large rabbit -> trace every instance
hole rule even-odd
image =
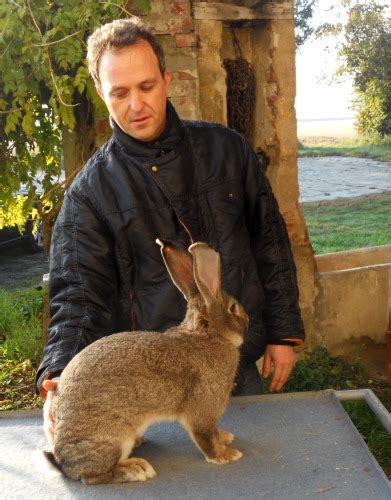
[[[228,402],[239,360],[239,350],[249,319],[240,303],[220,290],[220,255],[204,243],[195,243],[189,247],[189,253],[159,241],[166,266],[174,283],[185,296],[188,302],[187,312],[183,323],[163,333],[139,332],[112,334],[93,343],[73,358],[60,377],[53,401],[53,414],[56,425],[52,458],[65,475],[88,484],[111,482],[143,481],[156,475],[154,469],[146,460],[128,456],[142,440],[143,434],[150,425],[160,421],[177,420],[186,428],[192,439],[205,456],[208,462],[223,464],[237,460],[242,456],[242,452],[225,446],[234,440],[233,435],[218,428],[217,424]]]

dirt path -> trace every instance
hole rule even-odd
[[[374,160],[362,158],[342,157],[320,157],[318,158],[299,158],[298,163],[300,198],[300,202],[327,200],[332,200],[338,198],[348,198],[365,195],[374,194],[378,194],[387,191],[391,191],[391,162],[382,162]]]
[[[24,254],[20,248],[11,250],[0,252],[0,288],[8,290],[14,290],[26,287],[34,287],[40,285],[44,273],[49,273],[49,264],[47,255],[43,252],[32,254]]]

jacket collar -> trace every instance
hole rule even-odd
[[[110,116],[110,122],[113,132],[113,137],[116,143],[130,155],[148,160],[157,158],[165,154],[174,149],[177,143],[183,138],[184,132],[184,128],[172,104],[167,100],[167,121],[165,129],[161,135],[155,141],[148,142],[141,141],[132,137],[126,133],[118,126],[114,120]]]

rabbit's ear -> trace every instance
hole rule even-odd
[[[197,285],[194,279],[193,270],[193,260],[189,253],[181,249],[175,247],[171,244],[157,239],[156,241],[160,246],[163,259],[167,269],[174,284],[182,293],[187,301],[189,300],[190,296],[198,294],[198,290]]]
[[[210,303],[216,300],[221,294],[221,268],[220,255],[214,250],[206,244],[198,242],[193,244],[189,247],[189,252],[193,255],[194,275],[198,288],[206,303]]]

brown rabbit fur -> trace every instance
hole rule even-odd
[[[54,447],[54,460],[65,475],[88,484],[111,482],[141,481],[156,476],[155,471],[146,460],[128,456],[142,440],[143,434],[150,425],[160,421],[177,420],[186,428],[194,442],[204,454],[207,461],[222,464],[238,460],[242,452],[225,446],[235,438],[232,434],[218,429],[217,424],[228,402],[239,360],[239,349],[249,320],[243,308],[237,301],[220,290],[220,255],[203,243],[194,243],[189,249],[189,253],[159,242],[165,263],[173,281],[188,300],[187,314],[183,322],[163,333],[139,332],[128,332],[110,335],[95,342],[76,355],[62,373],[53,401],[53,415],[55,422]]]

